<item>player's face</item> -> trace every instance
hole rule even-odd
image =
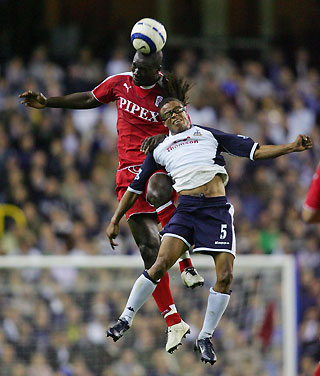
[[[159,73],[160,67],[155,62],[155,61],[142,54],[135,54],[132,65],[133,81],[135,85],[140,86],[149,86],[155,84],[159,79]]]
[[[163,121],[165,126],[168,127],[172,134],[176,134],[184,131],[190,128],[191,126],[185,107],[179,100],[175,100],[167,103],[161,108],[159,113],[161,118]]]

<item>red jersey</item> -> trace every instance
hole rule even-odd
[[[320,162],[315,173],[312,179],[307,195],[304,205],[307,208],[311,210],[320,210]]]
[[[109,77],[91,91],[92,93],[99,102],[106,104],[113,101],[117,101],[118,118],[117,121],[118,143],[119,169],[136,165],[141,165],[145,158],[145,154],[140,151],[141,144],[146,137],[169,132],[163,124],[158,114],[158,105],[163,98],[161,95],[161,87],[156,83],[151,89],[144,89],[138,86],[134,85],[131,71]]]

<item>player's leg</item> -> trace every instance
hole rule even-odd
[[[121,316],[121,318],[125,318],[131,327],[134,316],[139,309],[149,297],[161,280],[167,273],[167,272],[178,259],[181,254],[185,250],[187,246],[182,240],[168,236],[164,238],[159,250],[159,253],[155,263],[138,278],[130,294],[126,307]]]
[[[170,289],[169,282],[169,275],[167,271],[160,280],[155,289],[152,295],[156,302],[161,313],[165,320],[168,327],[166,349],[170,353],[176,349],[178,345],[189,330],[189,325],[184,322],[177,311]],[[149,269],[154,263],[157,257],[160,244],[160,239],[158,229],[157,220],[155,216],[145,215],[141,215],[130,216],[129,224],[132,234],[140,250],[143,259],[149,258],[145,262],[146,269]],[[153,245],[155,240],[157,240],[157,247],[153,248],[153,254],[150,259],[151,242]]]
[[[216,361],[216,357],[211,340],[212,335],[220,320],[228,304],[230,297],[230,287],[232,280],[233,263],[236,251],[236,242],[233,221],[233,206],[227,202],[226,197],[212,197],[207,198],[201,194],[199,198],[189,198],[185,200],[188,205],[194,205],[194,212],[196,217],[194,221],[194,252],[199,252],[210,255],[214,260],[216,267],[216,282],[209,292],[207,307],[203,325],[196,342],[195,347],[201,354],[201,360],[212,364]]]
[[[158,251],[160,247],[160,240],[157,223],[157,218],[156,214],[149,213],[147,214],[139,214],[131,215],[128,221],[129,226],[133,237],[139,249],[141,255],[144,262],[145,269],[149,269],[154,263],[158,255]]]
[[[158,285],[165,275],[167,275],[167,271],[176,261],[186,247],[186,246],[181,240],[172,238],[173,242],[168,239],[162,244],[159,251],[159,255],[155,263],[148,271],[146,270],[136,281],[131,291],[125,308],[118,321],[118,323],[107,331],[107,336],[111,336],[116,342],[122,335],[132,324],[135,314],[156,289]],[[168,342],[166,348],[168,352],[172,353],[181,343],[182,338],[186,336],[186,334],[190,332],[189,326],[182,321],[178,324],[168,327]],[[169,334],[172,330],[172,335]]]
[[[161,246],[156,261],[147,271],[151,279],[156,280],[156,281],[162,278],[166,273],[176,262],[179,258],[188,248],[188,246],[183,240],[173,236],[168,235],[163,238]]]
[[[182,338],[190,328],[181,318],[177,310],[170,290],[168,273],[165,273],[157,285],[152,294],[156,302],[161,313],[165,320],[168,327],[168,335],[166,349],[169,351],[180,343]],[[146,268],[149,269],[156,260],[160,244],[160,240],[157,223],[157,218],[155,214],[137,214],[131,216],[128,222],[133,236],[138,246]],[[132,325],[124,320],[120,319],[114,327],[109,329],[108,333],[115,341],[120,338],[125,331]]]
[[[216,356],[213,349],[211,341],[211,337],[228,305],[231,293],[230,289],[233,277],[233,267],[234,257],[231,253],[223,252],[215,252],[211,254],[214,259],[216,267],[216,283],[210,290],[205,317],[204,319],[203,326],[199,334],[196,342],[195,349],[201,352],[202,355],[201,360],[213,364],[216,360]]]
[[[172,180],[166,173],[156,173],[148,180],[147,191],[147,200],[156,208],[157,214],[163,228],[168,223],[176,208],[173,202],[174,196],[174,191],[172,187]],[[197,270],[193,267],[188,249],[181,257],[179,263],[181,273],[181,277],[185,285],[192,288],[199,286],[203,286],[204,282],[203,277],[198,274]]]
[[[127,211],[126,216],[133,236],[138,246],[146,268],[147,269],[155,262],[158,252],[160,244],[160,239],[158,231],[157,219],[157,215],[153,206],[146,201],[145,197],[140,196],[132,207],[132,208]],[[158,285],[156,290],[153,295],[161,313],[162,313],[168,326],[176,325],[181,322],[181,318],[177,312],[174,303],[170,290],[169,283],[169,277],[167,273]],[[118,201],[120,201],[127,189],[125,185],[135,177],[137,172],[130,169],[128,170],[118,171],[117,176],[117,189],[116,189]]]
[[[154,263],[157,257],[160,244],[160,239],[158,231],[157,220],[156,215],[150,214],[140,214],[131,216],[128,222],[133,236],[137,245],[138,246],[145,265],[145,269],[149,269]],[[155,300],[162,315],[165,319],[168,327],[176,324],[180,322],[181,318],[176,309],[170,290],[168,273],[166,273],[161,280],[153,294]]]
[[[208,301],[207,311],[205,317],[203,327],[199,334],[198,339],[209,337],[211,337],[219,322],[228,304],[230,297],[230,288],[233,276],[232,276],[234,257],[231,253],[223,252],[215,252],[213,255],[216,267],[216,283],[210,290]]]

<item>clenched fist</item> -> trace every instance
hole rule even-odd
[[[294,143],[296,149],[294,150],[298,152],[302,151],[313,148],[312,147],[312,142],[309,136],[300,134],[297,138]]]

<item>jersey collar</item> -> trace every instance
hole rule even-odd
[[[180,133],[183,133],[191,130],[194,126],[191,122],[190,125],[191,123],[191,127],[188,129]],[[172,135],[171,131],[169,130],[168,136],[173,137],[171,136],[175,136],[176,135]],[[178,134],[180,134],[179,132]]]
[[[142,98],[146,97],[149,93],[149,91],[155,87],[158,83],[160,81],[158,81],[152,85],[148,86],[140,86],[134,85],[135,89],[136,92],[139,97]]]
[[[148,86],[138,86],[141,88],[145,90],[148,90],[152,88],[156,85],[157,82],[152,85]]]

